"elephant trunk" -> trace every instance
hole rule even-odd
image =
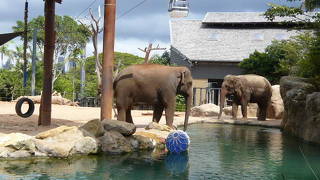
[[[189,94],[189,95],[185,97],[185,105],[186,103],[185,114],[184,129],[185,132],[187,130],[188,122],[189,117],[191,109],[192,98],[192,94]]]
[[[218,117],[218,119],[221,119],[222,113],[224,106],[225,99],[227,92],[227,90],[223,88],[222,87],[220,94],[220,109]]]

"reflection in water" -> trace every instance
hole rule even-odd
[[[186,172],[188,168],[188,162],[189,158],[188,157],[188,153],[186,152],[178,154],[174,153],[169,153],[165,158],[165,166],[167,170],[168,171],[172,173],[173,175],[177,175],[182,174]]]
[[[298,180],[305,179],[317,179],[320,175],[320,147],[300,142],[295,138],[281,134],[280,130],[243,126],[220,125],[206,124],[191,125],[188,132],[191,139],[190,149],[188,153],[180,154],[170,154],[164,155],[163,152],[140,152],[123,155],[108,156],[102,155],[94,156],[76,157],[68,159],[47,159],[49,158],[8,161],[0,161],[0,180],[27,179],[51,180],[62,179],[74,180],[83,179],[95,180],[112,179],[133,179],[141,180],[146,179],[150,180],[167,179],[221,179],[225,180],[232,179],[294,179]]]

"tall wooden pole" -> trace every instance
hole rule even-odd
[[[28,41],[27,37],[28,29],[28,1],[26,0],[25,4],[24,21],[24,49],[23,56],[24,60],[23,69],[23,87],[25,88],[27,84],[27,62],[28,64],[27,57],[27,45]],[[24,93],[26,93],[25,91]]]
[[[31,95],[34,96],[35,96],[35,89],[36,77],[35,79],[36,71],[36,58],[37,58],[36,54],[36,50],[37,34],[37,29],[34,29],[33,36],[33,45],[32,60],[32,69],[31,84]]]
[[[113,68],[114,50],[115,28],[116,6],[116,0],[105,0],[104,9],[104,26],[103,49],[103,65],[102,70],[103,68],[102,77],[102,87],[101,110],[101,120],[106,119],[111,119],[112,117],[113,94],[113,86],[112,88],[113,80]]]
[[[53,60],[55,45],[55,30],[54,32],[55,26],[55,0],[45,0],[45,34],[44,57],[44,67],[43,90],[41,99],[40,112],[38,123],[38,125],[49,126],[51,123],[51,112],[52,92],[52,82],[53,72],[52,74],[53,66]]]

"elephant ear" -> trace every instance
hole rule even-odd
[[[180,84],[183,85],[186,83],[185,80],[185,75],[186,71],[182,71],[178,73],[177,76],[179,79],[180,77]]]
[[[244,84],[242,80],[240,79],[242,78],[235,78],[234,81],[234,85],[236,94],[240,97],[242,97],[244,88]]]

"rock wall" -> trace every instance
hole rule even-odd
[[[80,154],[84,155],[95,154],[102,152],[109,154],[118,154],[146,150],[153,150],[154,153],[165,152],[165,140],[169,133],[173,130],[168,126],[155,123],[150,123],[145,131],[135,132],[136,128],[133,124],[120,121],[110,120],[101,121],[96,119],[91,121],[80,127],[74,127],[63,126],[40,133],[35,136],[31,136],[19,133],[4,134],[0,133],[0,158],[9,158],[42,157],[60,157],[65,158]]]
[[[320,125],[320,92],[315,92],[316,88],[308,82],[308,79],[293,77],[289,77],[287,76],[280,79],[280,91],[284,104],[284,116],[282,121],[281,126],[284,132],[289,133],[293,135],[301,138],[307,141],[316,143],[320,143],[320,130],[319,132]]]

